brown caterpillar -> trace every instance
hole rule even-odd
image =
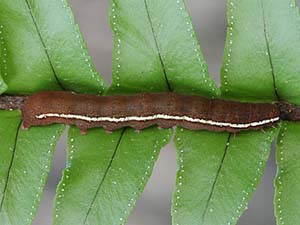
[[[137,130],[141,130],[153,125],[157,125],[162,128],[169,128],[177,125],[188,129],[195,130],[203,129],[220,132],[225,131],[235,133],[246,130],[257,130],[272,126],[281,119],[281,111],[278,104],[258,103],[244,103],[229,101],[218,99],[209,99],[198,96],[192,96],[173,93],[144,93],[132,95],[98,96],[94,95],[78,94],[67,92],[52,92],[48,91],[35,94],[29,97],[22,108],[23,127],[46,125],[56,123],[73,124],[79,127],[82,133],[86,133],[89,128],[98,127],[103,127],[109,132],[124,127],[130,126]]]

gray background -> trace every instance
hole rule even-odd
[[[128,221],[127,225],[171,225],[170,211],[171,195],[175,179],[176,165],[176,159],[175,150],[173,144],[170,144],[162,150],[150,180],[134,211]],[[111,64],[113,40],[113,36],[109,26],[108,19],[109,0],[70,0],[76,19],[80,26],[92,57],[98,71],[103,74],[108,82],[111,82]],[[221,64],[226,32],[226,0],[186,0],[186,3],[193,20],[203,52],[208,63],[210,72],[216,81],[219,83],[219,73]],[[269,161],[261,184],[256,192],[254,197],[250,204],[248,209],[239,221],[238,225],[271,225],[275,224],[273,212],[273,181],[276,169],[274,151],[273,150]],[[58,144],[57,150],[54,156],[53,166],[49,177],[45,191],[34,225],[51,225],[51,209],[56,187],[60,179],[62,170],[65,165],[65,147],[66,149],[65,137],[63,137]]]

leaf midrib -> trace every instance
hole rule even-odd
[[[4,200],[5,199],[5,195],[6,193],[9,180],[15,156],[17,143],[18,141],[19,134],[21,127],[22,121],[21,121],[18,126],[17,131],[15,137],[14,145],[12,153],[12,157],[11,158],[9,167],[7,173],[5,184],[4,188],[3,193],[0,204],[0,213],[2,212]]]
[[[267,27],[265,15],[264,3],[262,2],[265,0],[261,0],[262,14],[263,18],[264,36],[266,44],[268,56],[269,61],[271,69],[273,84],[274,92],[276,97],[279,102],[280,100],[280,96],[278,92],[276,83],[275,72],[272,58],[271,53],[270,47],[269,40],[267,33]]]
[[[34,25],[36,29],[37,33],[42,45],[44,50],[49,63],[54,76],[56,81],[62,90],[66,90],[60,81],[56,72],[50,56],[45,43],[42,36],[38,26],[35,18],[34,17],[33,13],[32,8],[28,0],[25,0],[26,3],[28,7],[30,15],[32,19]]]
[[[87,224],[88,217],[90,214],[97,197],[102,186],[110,169],[111,169],[112,163],[116,155],[118,150],[124,134],[127,129],[126,127],[125,129],[123,129],[115,148],[110,160],[110,161],[105,171],[104,175],[101,180],[99,184],[96,192],[93,198],[91,203],[90,204],[84,220],[84,223],[82,224]]]
[[[224,161],[227,154],[230,143],[230,141],[232,136],[231,132],[228,136],[226,144],[224,151],[224,153],[222,158],[218,169],[212,186],[210,191],[209,196],[205,205],[205,207],[202,216],[202,222],[204,225],[206,215],[210,201],[213,195],[216,185],[218,179],[223,166]]]
[[[147,2],[147,0],[144,0],[145,9],[147,14],[147,16],[151,30],[153,37],[157,52],[160,63],[161,64],[164,75],[167,85],[169,91],[170,91],[174,90],[172,89],[170,84],[168,78],[166,70],[163,59],[162,58],[161,52],[159,48],[158,42],[154,29],[152,21],[150,14],[149,9]]]

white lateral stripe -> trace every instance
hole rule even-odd
[[[222,127],[241,128],[255,127],[271,123],[276,122],[280,120],[280,117],[277,117],[264,120],[260,121],[243,124],[235,124],[224,122],[218,122],[210,120],[200,119],[196,118],[192,118],[188,116],[176,116],[160,114],[149,116],[143,116],[145,117],[139,116],[133,116],[116,118],[114,117],[92,117],[79,115],[69,114],[45,113],[47,114],[42,114],[34,116],[38,119],[44,119],[48,117],[55,117],[69,119],[76,119],[85,121],[90,122],[112,122],[116,123],[134,121],[148,121],[158,119],[174,120],[191,122],[194,123],[199,123],[209,125]]]

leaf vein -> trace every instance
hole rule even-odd
[[[271,69],[273,84],[275,95],[278,101],[280,101],[280,95],[279,95],[276,83],[274,67],[272,58],[271,53],[269,40],[267,32],[267,27],[265,15],[264,5],[263,0],[261,0],[261,3],[263,18],[264,36],[266,43],[268,57]]]
[[[3,205],[8,184],[11,173],[11,171],[13,164],[15,156],[17,143],[20,129],[21,129],[21,126],[22,122],[20,122],[18,126],[15,138],[14,147],[13,146],[12,156],[10,162],[10,163],[7,174],[4,188],[2,197],[0,205],[0,214],[3,208]]]
[[[42,45],[45,52],[46,56],[48,60],[52,71],[55,78],[55,79],[60,87],[64,90],[66,90],[65,89],[62,84],[58,77],[58,76],[54,68],[54,66],[51,60],[51,58],[48,51],[47,52],[47,47],[43,39],[37,23],[34,17],[32,10],[32,8],[28,0],[25,0],[26,3],[28,7],[30,15],[32,19],[34,25],[36,29],[37,33]]]
[[[90,205],[87,213],[85,217],[84,222],[83,224],[87,224],[88,216],[90,215],[92,208],[92,207],[94,204],[104,181],[112,165],[112,163],[115,157],[121,142],[122,138],[124,134],[127,129],[125,129],[127,128],[123,129],[118,141],[115,148],[110,160],[110,161],[106,170],[103,177],[100,182],[96,192]]]
[[[215,189],[216,184],[220,174],[221,170],[223,166],[224,161],[227,154],[229,145],[232,136],[231,132],[228,136],[228,137],[224,151],[223,157],[222,158],[218,169],[216,175],[208,198],[202,215],[202,224],[205,220],[205,219],[209,204],[212,197],[213,193]]]
[[[163,59],[162,58],[161,52],[159,48],[157,37],[156,37],[153,25],[149,11],[149,6],[148,8],[147,0],[144,0],[144,2],[147,14],[147,19],[148,17],[149,22],[153,37],[157,51],[159,59],[160,62],[163,70],[164,75],[168,88],[169,92],[170,91],[174,90],[172,89],[168,79],[166,70]]]

